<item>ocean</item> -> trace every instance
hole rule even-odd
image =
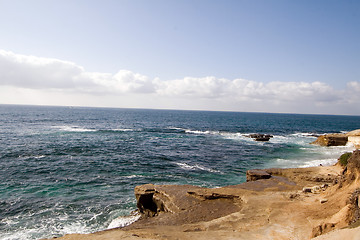
[[[0,105],[0,239],[38,239],[62,236],[69,233],[88,233],[128,224],[139,217],[132,212],[137,208],[133,190],[135,186],[148,183],[159,184],[189,184],[206,187],[217,187],[243,183],[246,179],[245,173],[247,169],[278,167],[303,167],[334,164],[341,153],[355,150],[353,146],[323,147],[308,144],[316,139],[316,135],[327,133],[345,132],[360,128],[360,116],[344,116],[256,113],[195,111],[126,109]],[[257,142],[246,136],[253,133],[273,134],[269,142]]]

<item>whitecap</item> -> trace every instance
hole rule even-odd
[[[189,129],[186,129],[178,127],[167,127],[167,129],[176,130],[178,130],[185,131]]]
[[[250,143],[255,144],[260,143],[261,145],[261,142],[255,142],[252,138],[248,137],[248,134],[237,133],[227,132],[222,132],[218,134],[225,139],[235,140],[236,141],[241,141]]]
[[[121,216],[111,221],[111,222],[107,228],[107,229],[111,229],[115,228],[124,227],[129,225],[135,222],[140,218],[140,214],[136,214],[138,215],[126,216]]]
[[[41,222],[40,224],[43,224],[42,228],[40,229],[35,226],[33,228],[21,227],[15,232],[11,232],[0,235],[0,240],[8,240],[29,239],[42,239],[51,237],[54,235],[62,235],[76,233],[82,233],[82,234],[91,232],[89,228],[83,223],[77,222],[69,223],[65,225],[61,225],[55,224],[55,220],[51,220],[50,222],[45,223]],[[52,224],[52,226],[45,226],[48,224]]]
[[[316,138],[315,134],[314,133],[304,132],[299,132],[291,134],[291,135],[298,137],[303,137]]]
[[[186,163],[174,163],[176,164],[181,168],[185,170],[201,170],[210,172],[215,173],[220,173],[220,171],[205,167],[197,164],[193,165],[190,165]]]
[[[139,177],[139,175],[131,175],[127,176],[123,176],[123,178],[129,179]]]
[[[41,159],[45,157],[45,155],[30,155],[28,156],[18,156],[19,159],[27,160],[28,159],[33,159],[31,158],[36,159]]]
[[[208,131],[194,130],[187,129],[186,128],[185,133],[193,134],[202,135],[215,135],[219,134],[219,131],[212,131],[206,130]]]
[[[54,126],[53,128],[57,129],[61,131],[68,132],[95,132],[98,130],[94,129],[84,128],[77,126]]]
[[[325,147],[307,144],[299,148],[303,151],[301,154],[293,158],[288,159],[278,158],[270,167],[283,167],[287,168],[292,167],[312,167],[321,165],[326,166],[332,165],[336,163],[338,158],[345,152],[351,152],[355,149],[352,145],[340,146]]]
[[[120,132],[126,132],[137,131],[135,129],[123,128],[119,128],[115,129],[111,129],[111,131]]]
[[[307,161],[298,167],[304,168],[308,167],[323,166],[329,166],[334,165],[337,161],[337,159],[329,158],[331,159],[320,159]]]
[[[62,227],[60,232],[64,235],[66,234],[77,233],[87,233],[91,232],[89,228],[84,224],[86,223],[77,222],[73,222],[75,223],[67,224],[63,226]]]

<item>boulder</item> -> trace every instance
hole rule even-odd
[[[249,137],[252,138],[256,141],[268,141],[274,136],[267,134],[250,134]]]
[[[263,170],[258,170],[254,169],[256,170],[249,170],[246,172],[246,176],[247,182],[254,181],[261,179],[267,179],[271,178],[271,174],[270,174],[267,172]]]
[[[344,146],[346,145],[348,141],[348,137],[347,134],[342,134],[339,133],[335,134],[328,134],[319,136],[312,144],[316,144],[322,146]]]

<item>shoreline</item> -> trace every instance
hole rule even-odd
[[[278,168],[248,171],[248,176],[254,176],[253,180],[241,184],[217,188],[204,188],[187,185],[156,185],[148,184],[135,187],[135,195],[137,199],[137,205],[142,216],[139,220],[128,226],[121,228],[116,228],[89,234],[70,234],[56,239],[64,240],[101,239],[182,239],[271,239],[291,239],[323,239],[326,233],[336,230],[338,240],[344,230],[338,230],[353,225],[360,217],[360,210],[358,204],[360,181],[360,150],[355,150],[345,169],[339,165],[302,168],[294,168],[282,169]],[[360,234],[360,227],[352,229],[345,234]]]

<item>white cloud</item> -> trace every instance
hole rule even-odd
[[[152,83],[148,77],[143,75],[126,70],[121,70],[113,76],[105,76],[105,75],[101,78],[94,78],[94,82],[101,86],[103,86],[112,91],[116,92],[125,93],[129,92],[140,93],[150,93],[154,91],[154,87]]]
[[[233,98],[238,100],[267,101],[276,101],[274,102],[288,101],[293,102],[301,100],[324,102],[331,102],[340,100],[339,92],[334,91],[334,89],[324,83],[318,82],[309,83],[303,82],[274,82],[266,83],[258,82],[242,79],[229,80],[225,79],[218,79],[214,77],[194,78],[187,77],[183,79],[173,80],[164,82],[160,81],[157,82],[158,87],[157,92],[162,95],[168,96],[185,97],[225,98]]]
[[[114,75],[107,73],[86,72],[83,67],[79,66],[74,63],[57,59],[45,58],[15,54],[11,52],[0,50],[0,85],[14,86],[32,89],[56,89],[61,90],[100,93],[98,92],[107,93],[146,92],[154,91],[151,82],[146,76],[123,70]]]
[[[164,96],[185,97],[215,98],[222,97],[227,92],[225,88],[227,88],[231,81],[224,79],[218,79],[214,77],[195,78],[191,77],[186,77],[183,79],[172,80],[166,81],[162,81],[158,79],[155,82],[157,93]]]
[[[349,90],[354,91],[360,93],[360,82],[357,82],[353,81],[348,83],[347,84],[347,85],[349,89]]]
[[[30,88],[73,88],[77,86],[77,76],[81,74],[84,70],[73,63],[60,60],[15,54],[11,52],[0,50],[0,82],[2,85],[6,85]]]
[[[346,102],[350,104],[354,103],[355,105],[359,105],[360,101],[360,81],[353,81],[347,83],[347,88],[343,95],[344,98]]]
[[[350,82],[342,89],[335,89],[324,82],[260,82],[243,79],[230,80],[211,76],[199,78],[193,77],[186,77],[182,79],[169,80],[153,79],[141,74],[126,70],[121,70],[115,74],[94,72],[87,72],[83,67],[71,62],[48,58],[22,55],[0,50],[0,85],[3,89],[0,103],[12,103],[11,93],[7,94],[4,89],[20,89],[24,96],[24,103],[36,104],[49,98],[49,91],[56,92],[57,97],[67,103],[77,101],[83,105],[98,105],[99,101],[103,101],[105,106],[114,106],[116,99],[121,99],[121,107],[142,107],[196,109],[250,111],[298,112],[319,112],[320,107],[331,112],[333,108],[344,109],[350,109],[360,101],[360,82]],[[30,102],[32,92],[37,94],[37,102]],[[65,100],[66,96],[71,96],[71,100]],[[21,101],[20,97],[16,102]]]

